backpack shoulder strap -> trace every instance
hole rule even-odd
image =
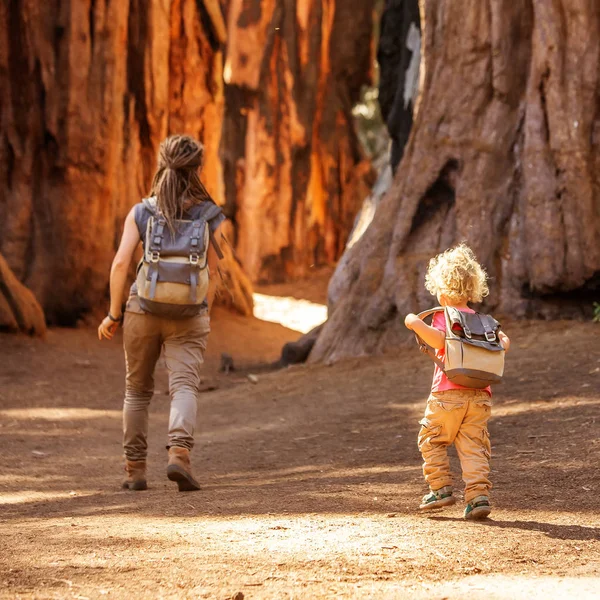
[[[222,210],[220,206],[211,201],[205,201],[198,206],[196,219],[202,219],[209,224],[209,238],[219,260],[223,259],[224,257],[223,253],[215,237],[212,227],[210,227],[210,222],[222,214]]]
[[[207,204],[203,211],[202,216],[207,222],[211,221],[222,213],[221,207],[209,201],[204,201],[206,202],[202,204]]]
[[[209,227],[209,235],[210,241],[216,253],[219,260],[221,260],[225,257],[215,237],[213,230]]]
[[[421,352],[427,355],[443,372],[445,368],[443,363],[436,355],[432,348],[426,344],[424,340],[415,333],[415,338]],[[446,312],[444,307],[439,306],[419,313],[416,316],[423,320],[432,315],[438,312]]]
[[[422,320],[423,320],[429,316],[437,312],[445,312],[445,308],[441,306],[438,306],[431,309],[426,310],[419,313],[416,315]]]
[[[142,202],[145,208],[154,216],[157,214],[157,201],[155,197],[150,197],[148,198],[144,198],[143,197]]]
[[[209,222],[219,215],[222,211],[221,207],[217,205],[212,201],[204,201],[191,207],[188,211],[193,220],[202,220]]]

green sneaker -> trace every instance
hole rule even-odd
[[[450,486],[446,486],[436,490],[431,490],[430,493],[424,496],[419,507],[420,510],[428,510],[437,509],[452,505],[456,503],[456,499],[453,495],[453,488]]]
[[[468,520],[481,520],[486,518],[491,512],[491,508],[488,496],[478,496],[471,500],[467,505],[464,512],[464,518]]]

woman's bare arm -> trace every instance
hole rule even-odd
[[[111,267],[110,280],[110,311],[113,316],[120,316],[124,292],[125,285],[130,264],[131,264],[135,250],[140,241],[139,233],[135,222],[134,213],[134,209],[132,209],[126,218],[123,233],[120,244]]]
[[[130,265],[136,248],[140,241],[139,234],[135,220],[133,208],[126,217],[123,234],[115,257],[111,266],[110,279],[110,303],[109,314],[117,320],[121,317],[121,308],[128,271]],[[99,339],[105,337],[111,340],[118,325],[119,324],[107,316],[102,322],[98,330]]]

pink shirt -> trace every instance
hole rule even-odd
[[[460,389],[472,389],[451,382],[440,368],[436,364],[435,367],[431,391],[435,392]],[[445,314],[442,312],[436,312],[433,317],[432,324],[433,327],[445,333],[446,329]],[[436,355],[443,363],[445,355],[445,348],[436,350]],[[469,308],[465,309],[458,309],[464,312],[472,313],[476,312]],[[491,388],[488,386],[485,390],[490,396],[492,395]]]

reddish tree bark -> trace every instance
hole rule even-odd
[[[186,132],[201,139],[207,148],[204,180],[218,203],[224,197],[219,150],[224,103],[220,38],[225,27],[216,21],[215,2],[210,2],[210,11],[194,0],[97,0],[59,1],[9,0],[0,4],[0,162],[0,249],[16,276],[36,294],[51,323],[73,324],[82,314],[105,303],[109,267],[126,213],[148,190],[159,142],[169,133]],[[227,249],[226,276],[233,284],[222,297],[243,312],[251,310],[251,289],[231,251]]]
[[[231,0],[229,4],[228,39],[225,73],[227,103],[222,150],[226,187],[226,208],[236,226],[236,249],[244,267],[253,281],[275,281],[304,276],[315,264],[332,264],[341,255],[355,216],[372,182],[370,165],[363,157],[355,133],[351,109],[358,99],[361,86],[370,81],[372,58],[373,0],[351,3],[334,0],[268,0],[258,1]]]
[[[332,281],[336,300],[330,307],[330,316],[312,352],[311,360],[329,360],[387,350],[406,339],[402,316],[408,312],[429,307],[436,302],[423,288],[424,273],[430,257],[463,239],[471,245],[491,276],[491,293],[484,308],[501,315],[542,317],[575,316],[591,309],[593,294],[597,297],[600,281],[600,172],[598,168],[600,135],[600,5],[584,0],[499,0],[465,0],[459,8],[447,0],[421,2],[422,55],[420,92],[411,135],[392,188],[360,242],[352,246]]]

